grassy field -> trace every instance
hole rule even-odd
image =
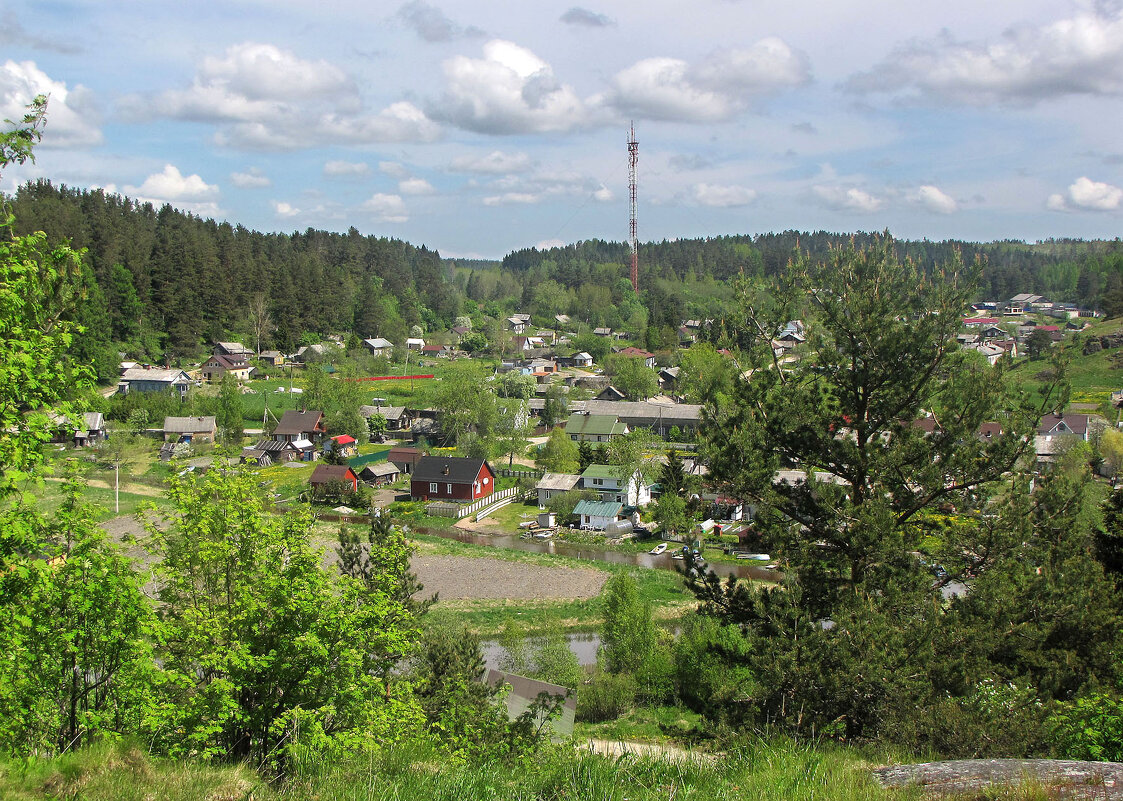
[[[505,763],[464,764],[425,744],[391,745],[351,759],[299,760],[287,781],[271,783],[247,767],[156,759],[134,746],[99,746],[49,760],[0,760],[0,797],[14,801],[67,798],[124,801],[209,799],[215,801],[292,799],[296,801],[463,801],[470,798],[491,801],[627,801],[778,799],[797,801],[869,801],[891,798],[906,801],[922,798],[920,787],[891,792],[880,789],[871,777],[870,767],[891,760],[894,755],[833,747],[817,747],[757,741],[730,750],[719,758],[638,756],[602,757],[568,743],[550,747],[529,759]],[[1012,792],[986,795],[992,799],[1037,798]]]

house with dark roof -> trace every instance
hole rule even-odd
[[[246,358],[240,355],[232,355],[214,354],[203,363],[201,370],[204,379],[210,382],[220,381],[228,374],[232,375],[237,381],[244,381],[248,380],[251,367]]]
[[[287,410],[283,415],[272,433],[272,439],[281,442],[291,442],[299,440],[305,440],[315,443],[320,442],[326,433],[323,411],[315,410]]]
[[[338,482],[345,486],[347,492],[355,492],[358,488],[358,477],[350,467],[345,465],[335,465],[319,464],[315,469],[310,477],[309,482],[314,492],[321,491],[329,484],[333,482]]]
[[[1037,435],[1049,437],[1062,436],[1074,436],[1083,441],[1089,441],[1089,415],[1081,414],[1066,414],[1062,415],[1050,414],[1042,418],[1037,429]]]
[[[411,476],[411,496],[413,500],[446,500],[466,503],[492,495],[495,489],[495,473],[486,460],[462,457],[426,456],[418,461]]]

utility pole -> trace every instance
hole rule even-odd
[[[637,233],[638,229],[637,182],[638,142],[635,137],[634,122],[630,128],[628,141],[630,213],[629,237],[631,252],[630,275],[633,291],[638,294],[638,244]]]

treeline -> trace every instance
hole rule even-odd
[[[894,240],[898,258],[911,260],[927,273],[960,257],[967,263],[980,259],[985,266],[978,294],[980,299],[1003,300],[1022,292],[1041,293],[1055,300],[1123,312],[1123,242],[1062,239],[1032,244],[1012,240],[984,243],[958,241]],[[852,243],[861,249],[872,246],[879,234],[862,232],[848,234],[825,232],[788,232],[675,240],[641,245],[641,285],[668,281],[688,283],[709,279],[724,281],[743,272],[752,277],[773,277],[783,272],[797,249],[817,262],[825,261],[831,250]],[[501,262],[504,269],[517,273],[538,272],[566,287],[575,289],[586,283],[597,283],[606,270],[619,277],[627,276],[628,248],[622,243],[593,240],[541,251],[532,248],[512,252]]]
[[[43,180],[21,186],[7,206],[16,219],[15,234],[43,230],[52,244],[68,239],[73,247],[86,249],[86,297],[78,314],[88,330],[84,345],[96,361],[107,343],[119,343],[131,356],[155,360],[195,355],[204,343],[247,331],[248,311],[256,296],[262,298],[272,326],[265,344],[285,351],[295,347],[304,332],[353,331],[359,335],[404,340],[413,324],[429,329],[449,325],[460,310],[461,296],[446,278],[445,268],[437,252],[385,237],[362,236],[352,227],[345,235],[309,229],[302,233],[268,234],[187,214],[166,205],[160,208],[99,190],[81,190]]]

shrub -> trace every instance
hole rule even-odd
[[[576,716],[577,721],[596,723],[614,719],[634,707],[637,693],[636,679],[630,674],[613,674],[598,669],[591,680],[579,689]]]

